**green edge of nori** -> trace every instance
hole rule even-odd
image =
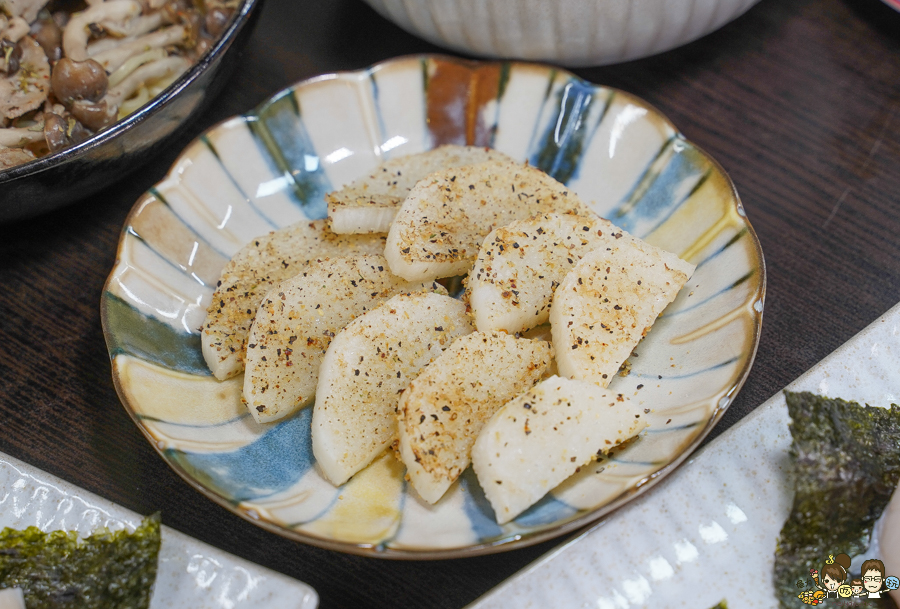
[[[844,553],[852,557],[865,551],[874,524],[888,503],[900,477],[900,407],[893,405],[889,408],[872,407],[806,393],[785,392],[793,441],[790,454],[794,467],[795,496],[790,514],[781,531],[776,549],[774,567],[774,583],[781,607],[797,607],[797,582],[807,579],[811,568],[820,569],[829,554]]]
[[[160,514],[154,514],[144,519],[133,533],[123,530],[113,533],[104,528],[81,540],[75,532],[56,531],[45,533],[33,526],[21,531],[7,528],[0,532],[0,589],[18,587],[23,589],[27,608],[70,609],[119,608],[136,609],[149,607],[153,584],[157,574],[157,562],[160,545]]]

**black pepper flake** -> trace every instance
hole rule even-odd
[[[641,389],[645,386],[642,384],[638,384],[640,385],[637,385],[636,389],[640,390]]]
[[[434,330],[440,332],[443,331],[443,327],[441,326],[436,326]]]
[[[359,376],[360,372],[360,370],[356,369],[354,371],[354,375],[357,376]]]
[[[422,414],[420,418],[420,423],[424,422],[426,419],[426,415]]]
[[[671,418],[667,420],[666,423],[667,424],[671,423],[672,419]]]
[[[445,406],[442,407],[442,411],[450,411],[450,407],[445,405]]]
[[[468,185],[469,190],[474,190],[475,188],[475,186],[470,184],[469,187]]]

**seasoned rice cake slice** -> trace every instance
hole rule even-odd
[[[268,291],[277,284],[300,273],[310,261],[329,257],[368,254],[383,254],[384,236],[366,235],[336,235],[327,226],[327,220],[306,221],[285,227],[253,240],[236,253],[224,268],[207,310],[207,316],[201,331],[201,347],[204,358],[211,372],[221,381],[243,372],[247,337],[259,303]]]
[[[514,222],[493,230],[483,242],[473,269],[465,280],[467,288],[465,297],[471,306],[479,331],[502,330],[511,333],[523,332],[547,322],[554,291],[574,265],[589,251],[633,237],[603,218],[577,216],[569,214],[541,214],[528,219]]]
[[[339,190],[327,194],[328,214],[333,232],[343,234],[386,233],[398,209],[416,182],[433,172],[448,168],[496,160],[513,160],[506,155],[489,148],[470,146],[444,145],[425,152],[389,159],[370,173]]]
[[[394,296],[349,324],[334,337],[321,364],[312,421],[313,453],[325,477],[337,486],[365,467],[397,439],[396,411],[400,394],[427,364],[438,357],[456,338],[475,331],[463,302],[440,294],[421,292]]]
[[[319,368],[333,337],[355,318],[377,307],[379,303],[401,292],[428,290],[446,293],[441,285],[430,282],[408,282],[390,273],[383,256],[369,255],[331,258],[311,263],[298,275],[279,284],[264,297],[249,333],[243,389],[243,399],[254,418],[261,423],[271,422],[292,414],[312,402],[318,381]]]
[[[471,447],[484,423],[505,403],[529,388],[542,378],[552,359],[552,348],[549,342],[517,338],[501,332],[476,332],[457,339],[409,385],[400,397],[398,414],[400,455],[412,484],[422,498],[431,503],[436,503],[470,463]]]
[[[435,279],[466,274],[474,263],[481,245],[487,235],[495,228],[542,213],[569,213],[591,217],[596,215],[573,191],[538,169],[509,162],[488,162],[433,173],[415,185],[398,212],[388,234],[385,255],[393,272],[409,280]]]
[[[587,382],[566,379],[554,376],[545,380],[506,404],[484,425],[472,449],[473,467],[481,487],[494,510],[498,524],[503,524],[512,520],[585,465],[640,432],[647,425],[628,402],[618,401],[616,395]]]
[[[637,239],[622,239],[615,243],[589,252],[571,269],[555,292],[550,313],[551,330],[559,374],[568,378],[587,380],[606,387],[622,365],[668,304],[672,302],[694,271],[695,266],[666,251]]]

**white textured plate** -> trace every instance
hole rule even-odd
[[[318,596],[310,586],[234,556],[163,526],[157,579],[151,601],[151,609],[314,609],[318,604]],[[123,529],[134,530],[141,521],[141,516],[0,452],[0,528],[9,527],[21,530],[33,525],[45,532],[57,530],[75,531],[84,538],[103,526],[114,531]]]
[[[432,558],[490,552],[535,542],[576,529],[629,500],[679,464],[717,421],[747,376],[758,344],[765,286],[763,256],[730,179],[715,162],[689,142],[650,105],[626,93],[590,84],[564,71],[545,66],[510,63],[473,63],[441,57],[411,57],[386,62],[364,71],[322,76],[280,93],[252,113],[220,124],[187,148],[164,180],[138,201],[125,226],[118,257],[103,294],[102,313],[116,386],[128,412],[170,465],[201,492],[244,517],[282,535],[329,548],[378,556]],[[310,443],[311,408],[277,424],[257,425],[240,402],[242,376],[219,383],[209,373],[201,355],[198,331],[223,264],[246,242],[277,227],[325,214],[324,194],[367,172],[386,157],[418,152],[445,143],[487,145],[539,167],[570,186],[603,215],[632,233],[697,264],[696,274],[639,347],[629,376],[615,379],[612,385],[652,425],[642,438],[601,466],[585,468],[511,523],[499,527],[470,468],[437,506],[426,505],[405,483],[402,465],[387,455],[337,489],[318,474]]]
[[[627,609],[631,607],[662,607],[709,608],[724,600],[730,609],[776,607],[772,577],[776,541],[790,510],[793,497],[788,451],[791,444],[788,411],[781,391],[712,442],[652,492],[632,502],[590,530],[520,572],[471,605],[470,609],[585,607],[601,609]],[[900,305],[896,306],[787,387],[789,391],[807,391],[880,407],[900,402]],[[858,572],[863,558],[884,557],[873,547],[874,554],[855,558],[850,571]],[[900,564],[885,564],[889,575],[900,572]]]

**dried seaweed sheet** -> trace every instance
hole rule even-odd
[[[0,533],[0,588],[20,587],[24,590],[26,606],[30,608],[64,609],[136,609],[149,607],[153,584],[157,573],[157,562],[160,545],[160,515],[156,514],[145,519],[134,532],[101,530],[84,539],[79,539],[76,532],[54,531],[47,534],[32,526],[22,531],[6,528]]]
[[[791,512],[781,531],[775,555],[774,582],[781,607],[797,607],[798,583],[807,579],[810,568],[820,568],[824,557],[841,552],[854,556],[866,550],[873,525],[888,503],[900,477],[900,407],[893,405],[889,408],[870,407],[808,393],[785,393],[791,423],[790,428],[793,439],[790,455],[794,463],[795,495]]]

